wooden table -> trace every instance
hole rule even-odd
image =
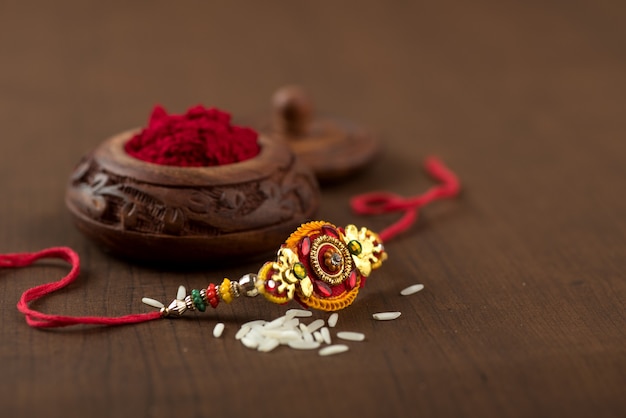
[[[350,344],[350,352],[322,359],[314,352],[280,348],[266,355],[249,350],[233,338],[240,324],[251,319],[274,319],[287,308],[258,301],[230,305],[204,315],[112,328],[95,327],[45,331],[29,328],[14,306],[26,288],[60,278],[69,270],[63,263],[45,262],[21,270],[0,270],[0,406],[3,416],[173,417],[228,416],[428,417],[437,416],[616,417],[626,415],[626,140],[626,52],[625,5],[622,1],[541,2],[455,1],[437,2],[254,2],[228,5],[209,2],[4,2],[0,7],[0,253],[32,251],[51,246],[70,245],[82,256],[83,270],[79,282],[35,304],[42,311],[73,315],[119,315],[148,311],[139,301],[144,295],[170,299],[179,283],[191,288],[258,269],[258,261],[227,267],[212,264],[197,270],[165,270],[126,262],[108,255],[75,230],[63,201],[68,174],[83,155],[113,133],[144,124],[155,102],[179,113],[198,102],[230,110],[238,121],[250,121],[269,112],[270,95],[283,84],[298,83],[310,90],[320,111],[360,122],[379,133],[385,149],[378,162],[350,181],[323,188],[319,218],[342,224],[353,222],[380,230],[397,218],[397,214],[366,218],[351,214],[348,202],[352,195],[382,189],[408,196],[419,194],[432,184],[421,169],[422,158],[435,153],[459,174],[464,189],[460,199],[436,203],[423,210],[417,226],[387,244],[390,260],[373,276],[353,306],[341,312],[337,330],[363,331],[366,341]],[[372,312],[401,310],[402,318],[391,322],[374,322]],[[424,291],[402,298],[398,291],[411,283],[424,283]],[[216,321],[226,322],[224,337],[215,340],[210,334]]]

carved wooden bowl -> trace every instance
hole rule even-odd
[[[312,219],[319,205],[319,190],[317,182],[311,170],[300,162],[285,143],[259,135],[260,153],[252,159],[227,165],[208,167],[173,167],[145,162],[130,156],[124,151],[124,144],[138,131],[127,131],[105,141],[78,164],[70,178],[66,195],[66,203],[79,230],[111,252],[135,260],[175,263],[229,261],[275,253],[287,237],[302,223]]]

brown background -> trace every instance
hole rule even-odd
[[[419,224],[387,246],[391,258],[373,277],[354,305],[340,314],[338,329],[365,332],[366,342],[350,344],[351,352],[328,358],[284,348],[268,354],[252,352],[233,339],[238,326],[249,319],[278,317],[285,309],[256,300],[230,305],[204,315],[125,327],[43,331],[30,329],[14,307],[24,289],[57,278],[68,272],[64,264],[44,263],[22,270],[0,271],[0,406],[2,416],[346,416],[624,416],[626,412],[626,283],[626,119],[626,8],[624,1],[448,1],[434,2],[165,2],[13,2],[0,2],[0,253],[28,251],[65,244],[79,251],[85,267],[79,283],[35,305],[42,311],[76,315],[117,315],[147,311],[139,301],[146,294],[162,299],[173,297],[177,284],[193,287],[258,269],[258,262],[228,267],[209,265],[201,271],[163,271],[109,257],[77,232],[62,202],[68,175],[81,156],[112,134],[144,123],[153,104],[160,103],[177,113],[198,102],[229,110],[242,122],[267,113],[272,92],[284,84],[299,83],[310,89],[320,110],[366,124],[379,132],[386,150],[379,161],[358,178],[324,189],[319,217],[342,225],[352,221],[380,230],[396,217],[358,218],[349,211],[350,195],[382,188],[406,195],[420,193],[431,184],[420,168],[422,158],[436,153],[458,172],[465,188],[461,199],[434,204],[423,211]],[[369,319],[372,312],[398,309],[404,314],[397,322],[381,323]],[[414,282],[425,283],[425,291],[406,299],[397,291]],[[216,340],[210,334],[217,319],[227,323],[224,338]]]

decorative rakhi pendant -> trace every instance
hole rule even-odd
[[[278,251],[275,261],[266,262],[256,274],[247,274],[237,281],[223,280],[220,285],[210,284],[206,289],[193,290],[188,295],[182,286],[175,300],[167,307],[155,300],[148,298],[143,299],[144,303],[160,309],[162,317],[179,316],[188,310],[196,310],[204,312],[209,305],[215,309],[221,301],[228,303],[241,296],[253,297],[261,294],[269,301],[280,304],[295,300],[304,306],[325,311],[335,311],[345,308],[353,302],[371,271],[378,268],[387,257],[382,241],[377,234],[365,228],[358,229],[354,224],[341,229],[330,223],[322,221],[313,221],[302,225],[288,238]]]

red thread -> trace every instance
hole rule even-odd
[[[117,317],[95,317],[87,316],[79,317],[45,314],[29,307],[29,303],[37,300],[49,294],[65,287],[76,280],[79,274],[80,268],[79,256],[71,249],[67,247],[54,247],[34,253],[19,253],[0,255],[0,267],[14,268],[27,266],[42,258],[54,258],[61,259],[69,263],[72,267],[69,273],[59,281],[43,284],[27,290],[23,293],[17,305],[18,310],[25,315],[27,324],[33,327],[42,328],[61,327],[81,324],[104,325],[119,325],[146,322],[161,317],[159,312],[155,312],[140,314],[134,314]]]
[[[259,154],[260,148],[257,142],[258,135],[253,129],[231,125],[231,115],[218,109],[213,108],[207,109],[200,105],[191,108],[183,115],[168,115],[165,109],[157,104],[153,110],[147,127],[130,139],[125,145],[125,149],[128,154],[141,160],[157,164],[187,167],[197,167],[229,164],[246,160]]]
[[[374,215],[399,211],[405,213],[400,219],[379,233],[379,237],[384,242],[407,230],[416,221],[419,209],[427,204],[437,200],[456,196],[460,191],[460,184],[457,176],[436,157],[430,157],[425,160],[424,167],[429,175],[442,183],[432,187],[421,195],[407,198],[388,192],[372,192],[353,197],[351,201],[351,207],[357,214],[368,215]]]

